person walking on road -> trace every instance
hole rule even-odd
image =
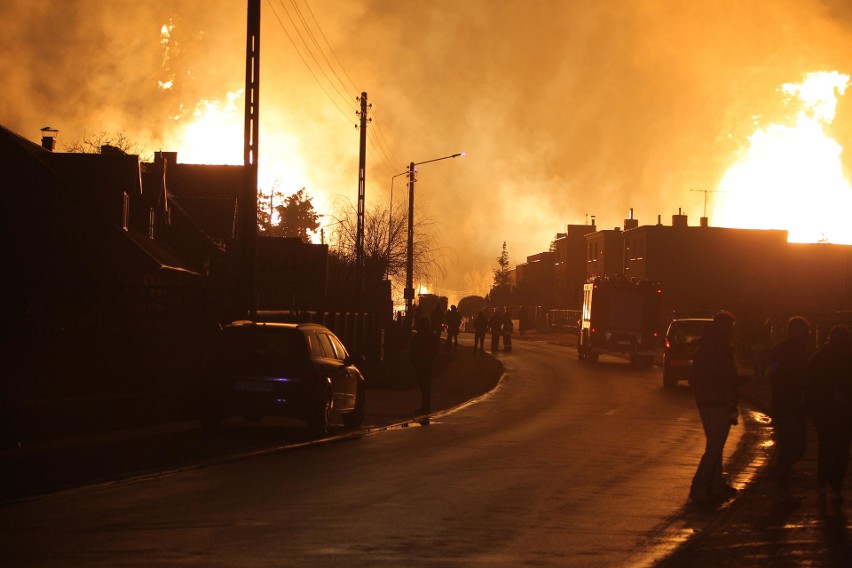
[[[766,493],[777,502],[796,503],[796,498],[789,493],[788,480],[792,467],[805,455],[807,444],[807,428],[804,403],[804,396],[808,370],[807,344],[810,336],[809,323],[804,317],[795,316],[788,320],[786,339],[772,348],[769,354],[768,365],[771,397],[770,414],[776,448],[767,482]]]
[[[512,319],[510,314],[507,309],[504,314],[503,321],[502,334],[503,332],[504,348],[504,352],[512,352],[512,336],[514,328]]]
[[[528,318],[526,310],[524,306],[520,306],[518,313],[518,322],[519,335],[521,339],[524,339],[528,325]]]
[[[458,336],[461,324],[461,315],[457,310],[456,305],[452,305],[450,309],[447,313],[446,323],[447,325],[447,340],[446,344],[447,350],[457,351],[458,347]]]
[[[715,315],[712,323],[705,327],[699,342],[689,382],[692,387],[706,439],[705,450],[691,483],[690,499],[697,502],[718,501],[724,500],[736,494],[736,490],[725,482],[722,472],[723,451],[731,426],[737,422],[737,402],[740,379],[737,371],[731,342],[735,321],[734,315],[723,310]]]
[[[842,489],[847,470],[852,440],[852,353],[850,349],[849,330],[841,325],[831,329],[827,343],[810,358],[808,365],[808,380],[805,390],[806,409],[815,427],[817,434],[817,475],[819,498],[824,499],[829,488],[832,502],[836,504],[842,503]]]
[[[474,347],[473,351],[474,357],[477,353],[477,350],[484,355],[484,345],[486,336],[489,326],[488,320],[484,310],[480,310],[474,323]]]
[[[421,406],[416,412],[420,414],[428,414],[431,410],[431,381],[434,362],[440,346],[440,338],[434,333],[429,316],[420,316],[416,323],[416,332],[411,338],[409,355],[411,364],[414,368],[416,377],[421,393]]]
[[[503,323],[503,318],[500,310],[498,307],[489,320],[489,326],[491,333],[491,352],[496,353],[499,349],[499,344],[502,333]]]

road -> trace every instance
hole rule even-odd
[[[253,457],[122,483],[95,486],[8,505],[0,510],[0,563],[7,566],[158,566],[194,564],[208,566],[333,566],[556,565],[601,566],[646,564],[662,548],[660,535],[684,507],[691,475],[703,449],[703,435],[688,389],[662,390],[659,369],[633,369],[623,361],[602,357],[598,364],[579,363],[573,350],[544,343],[516,341],[514,352],[500,355],[507,372],[497,389],[481,401],[435,419],[429,426],[391,429],[352,440]],[[727,451],[731,453],[744,426],[734,427]]]

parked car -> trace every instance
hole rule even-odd
[[[240,320],[224,327],[214,341],[205,360],[199,390],[199,416],[203,429],[218,429],[228,417],[240,415],[251,421],[272,415],[295,417],[306,422],[313,431],[319,434],[327,434],[332,416],[340,417],[345,426],[355,428],[362,424],[365,407],[365,379],[338,337],[326,327],[316,324],[258,323]]]
[[[705,326],[713,321],[712,318],[678,318],[671,321],[666,334],[663,355],[663,386],[667,388],[673,388],[682,380],[688,380],[691,372],[694,356],[700,338]]]

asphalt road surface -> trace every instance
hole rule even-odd
[[[691,477],[703,449],[703,437],[689,389],[662,390],[659,368],[633,369],[624,361],[604,357],[596,364],[578,362],[574,350],[543,343],[516,341],[514,352],[500,355],[507,372],[497,389],[478,402],[432,420],[431,425],[391,429],[347,441],[258,456],[115,484],[103,484],[7,505],[0,510],[0,564],[7,566],[159,566],[176,565],[233,566],[350,566],[545,565],[604,566],[649,564],[667,546],[660,535],[683,509]],[[733,428],[727,451],[732,453],[744,426]]]

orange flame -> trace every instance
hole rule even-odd
[[[826,242],[852,244],[852,224],[848,223],[852,209],[852,188],[843,173],[840,144],[826,133],[825,128],[834,120],[838,96],[844,95],[850,76],[835,71],[808,73],[800,84],[783,84],[778,90],[785,95],[787,104],[798,109],[790,123],[775,123],[757,129],[749,138],[749,144],[743,155],[723,176],[713,213],[715,225],[740,228],[787,229],[790,242]]]

